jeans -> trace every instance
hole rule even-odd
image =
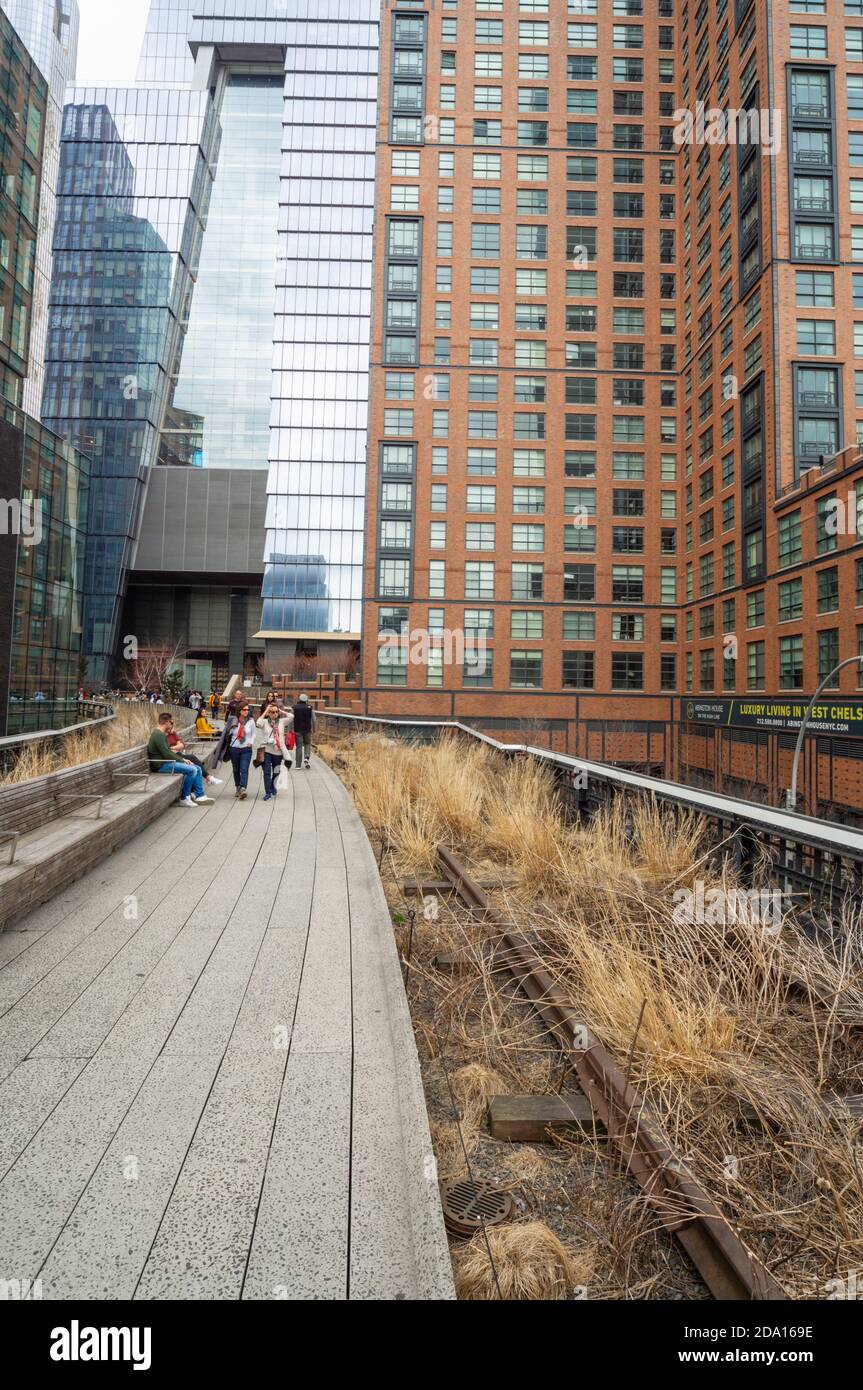
[[[204,772],[203,764],[199,758],[195,755],[187,752],[183,752],[182,757],[184,760],[198,767]]]
[[[296,768],[301,767],[305,761],[309,761],[311,752],[311,732],[295,732],[296,744],[295,755],[296,753]]]
[[[265,792],[268,796],[278,789],[274,787],[273,780],[273,771],[280,766],[282,762],[282,755],[265,752],[263,766],[263,777]]]
[[[252,756],[252,748],[241,748],[231,747],[230,752],[235,788],[246,788],[248,784],[248,774]]]
[[[200,767],[176,761],[164,764],[156,770],[161,773],[174,773],[183,775],[182,797],[187,799],[192,792],[197,796],[203,795],[203,780]]]

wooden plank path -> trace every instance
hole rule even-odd
[[[454,1297],[417,1058],[387,907],[369,842],[342,783],[317,760],[312,770],[283,775],[280,796],[264,804],[257,771],[247,801],[237,802],[227,779],[210,808],[172,807],[110,858],[0,936],[0,1279],[40,1280],[44,1299],[427,1299]]]

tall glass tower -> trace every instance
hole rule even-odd
[[[48,325],[48,308],[60,149],[61,120],[66,86],[74,73],[77,51],[79,16],[77,0],[3,0],[3,8],[46,81],[48,87],[38,221],[28,372],[23,384],[21,404],[26,412],[36,418],[40,416],[44,378],[45,343]]]
[[[121,645],[123,597],[134,569],[133,586],[151,585],[130,623],[140,628],[145,611],[151,641],[185,637],[187,649],[220,650],[231,671],[255,650],[273,671],[303,642],[357,640],[360,631],[380,0],[152,0],[135,87],[121,91],[73,91],[66,115],[62,194],[69,200],[55,246],[55,316],[49,400],[54,429],[64,419],[94,452],[94,527],[86,643],[104,672]],[[106,244],[99,234],[110,207],[111,215],[148,219],[166,258],[167,280],[157,285],[150,274],[156,262],[126,260],[129,282],[104,281]],[[95,371],[84,370],[68,313],[76,293],[62,260],[71,235],[79,256],[95,257],[85,301],[93,313],[87,345]],[[115,324],[95,312],[101,295],[126,292],[128,305],[148,311],[119,354]],[[97,110],[115,122],[116,139],[86,135]],[[121,208],[114,187],[125,150],[132,179]],[[118,415],[128,437],[106,439],[104,420]],[[131,375],[145,391],[121,404],[123,382]]]

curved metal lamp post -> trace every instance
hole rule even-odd
[[[800,755],[807,724],[812,710],[822,691],[843,668],[855,663],[863,663],[863,653],[842,661],[822,680],[809,702],[800,727],[795,748],[792,767],[791,784],[786,794],[786,808],[792,811],[796,809],[798,768]]]

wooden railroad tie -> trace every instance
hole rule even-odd
[[[590,1101],[584,1095],[562,1095],[514,1095],[492,1096],[488,1103],[488,1120],[490,1133],[493,1138],[507,1141],[537,1143],[552,1143],[554,1133],[577,1132],[592,1136],[598,1128]]]

